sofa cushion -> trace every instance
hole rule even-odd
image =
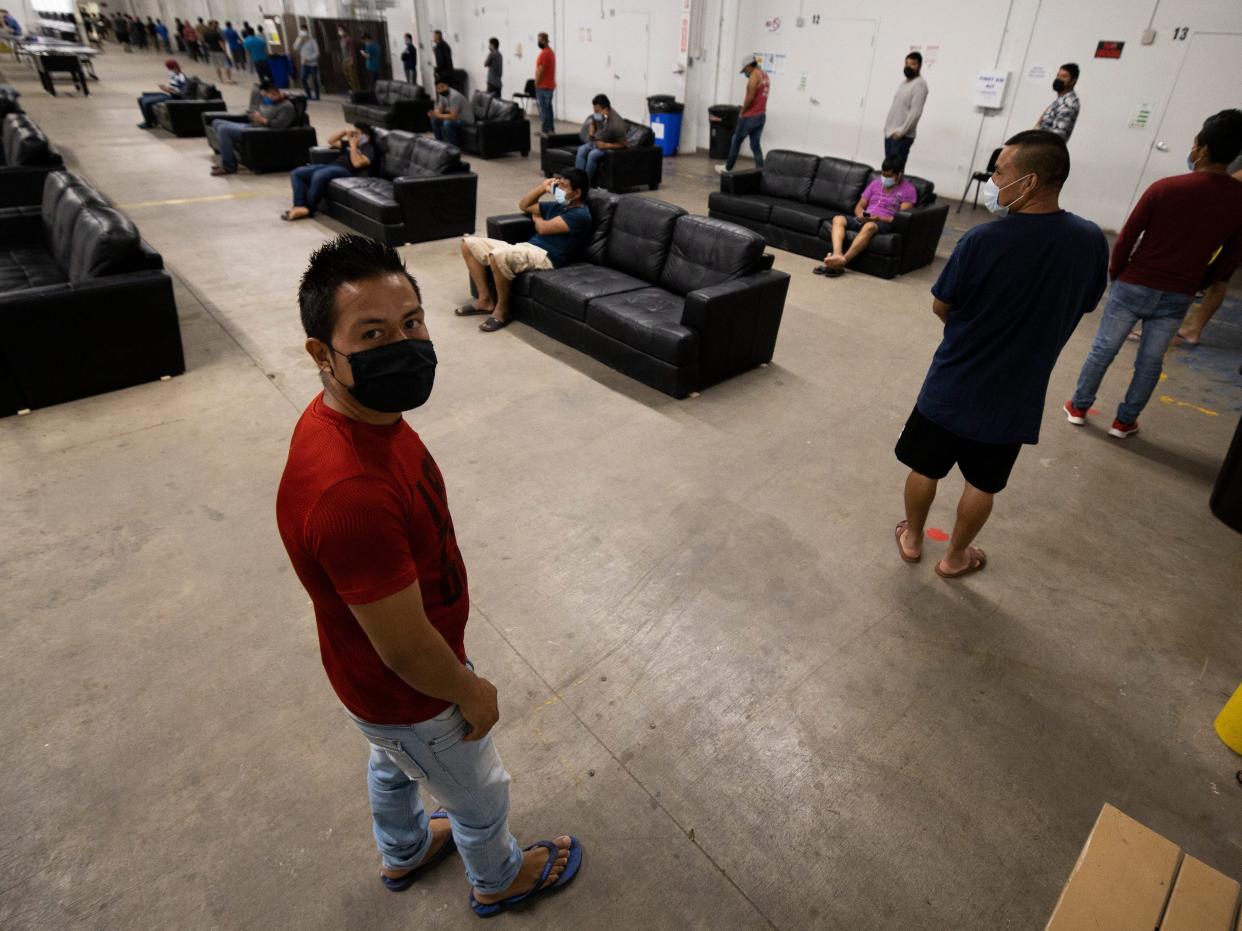
[[[747,274],[757,269],[765,244],[763,237],[751,230],[722,220],[688,215],[677,218],[668,255],[660,279],[661,288],[678,295],[684,295],[692,291]]]
[[[471,105],[476,121],[481,122],[518,120],[520,116],[519,108],[514,103],[504,101],[484,91],[476,91],[472,94]]]
[[[2,133],[4,160],[5,165],[16,166],[45,164],[49,161],[50,151],[48,139],[41,129],[23,114],[10,114],[4,117]]]
[[[69,187],[64,191],[57,204],[50,249],[60,268],[68,275],[70,267],[75,229],[80,215],[85,207],[96,205],[106,205],[101,195],[92,188],[82,185]]]
[[[790,203],[773,206],[770,220],[772,224],[794,231],[814,236],[819,234],[823,222],[843,212],[834,209],[813,204]]]
[[[136,270],[141,263],[140,237],[132,221],[116,209],[98,204],[90,204],[82,208],[73,232],[72,247],[68,276],[71,281],[77,282],[90,278]]]
[[[548,162],[550,166],[561,167],[573,167],[575,163],[577,149],[569,147],[556,147],[548,149],[542,151],[542,158]]]
[[[621,198],[615,210],[605,252],[605,263],[610,267],[643,279],[652,285],[658,282],[669,248],[674,226],[678,218],[686,214],[684,209],[662,201],[630,195]]]
[[[870,167],[861,163],[830,157],[820,158],[809,198],[811,203],[851,215],[868,182],[871,174]]]
[[[736,195],[714,192],[709,195],[709,209],[760,222],[769,222],[771,212],[775,206],[786,206],[798,203],[784,198],[761,195]]]
[[[585,251],[585,259],[597,265],[602,264],[605,256],[608,236],[611,230],[612,219],[621,196],[598,189],[592,189],[587,195],[586,204],[591,213],[592,221],[592,237]]]
[[[347,111],[345,116],[353,123],[366,123],[376,126],[381,126],[391,116],[388,108],[382,105],[360,104],[346,104]]]
[[[378,80],[374,90],[377,101],[383,105],[385,110],[390,109],[392,105],[399,101],[413,101],[427,96],[425,91],[418,85],[414,85],[403,82],[388,80]]]
[[[645,288],[605,297],[592,301],[587,309],[586,323],[591,328],[631,347],[673,365],[682,366],[695,363],[699,356],[699,336],[695,331],[681,324],[685,299],[660,288]]]
[[[0,293],[4,293],[62,283],[68,280],[49,251],[43,248],[31,247],[11,250],[0,250]]]
[[[575,263],[558,269],[542,271],[531,275],[530,296],[535,300],[569,317],[580,320],[584,319],[590,302],[601,297],[648,287],[647,282],[612,268],[585,263]]]
[[[776,150],[765,155],[760,184],[760,193],[805,202],[809,195],[814,178],[818,160],[817,156],[786,150]]]
[[[384,224],[397,225],[404,223],[404,217],[400,206],[395,199],[393,182],[383,178],[356,176],[334,179],[330,185],[334,200],[365,216]]]
[[[631,148],[654,145],[654,132],[650,127],[625,119],[626,129],[626,135],[625,140],[627,147]]]
[[[383,133],[382,140],[380,162],[380,171],[383,177],[390,179],[401,176],[412,159],[416,138],[412,133],[394,130]]]
[[[412,158],[414,164],[429,170],[434,174],[439,175],[461,171],[461,152],[457,147],[430,137],[417,136],[413,137],[415,141]]]
[[[45,243],[50,244],[53,240],[53,236],[56,214],[56,209],[64,192],[71,187],[84,186],[85,182],[78,176],[68,171],[51,172],[45,177],[41,205],[41,216]]]

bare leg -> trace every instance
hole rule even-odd
[[[978,490],[967,481],[958,504],[956,521],[951,536],[948,551],[938,565],[943,572],[957,572],[967,567],[971,562],[969,547],[986,522],[992,510],[994,495]]]
[[[512,282],[503,274],[496,256],[492,255],[489,259],[493,274],[493,278],[496,290],[496,300],[493,311],[492,316],[502,322],[507,322],[509,307],[509,295]]]
[[[829,255],[840,256],[844,249],[844,239],[846,228],[846,218],[843,216],[838,216],[833,219],[831,234],[832,249]],[[826,256],[825,261],[829,258]]]
[[[1228,290],[1228,282],[1219,281],[1214,283],[1206,290],[1202,301],[1190,311],[1177,334],[1186,343],[1194,345],[1200,341],[1202,331],[1221,306]]]
[[[825,265],[831,268],[843,268],[851,261],[864,251],[871,240],[879,230],[875,222],[866,222],[855,237],[848,250],[843,254],[834,247],[834,255],[825,260]],[[844,225],[842,225],[842,240],[844,236]],[[835,219],[834,221],[834,237],[836,232]]]
[[[911,558],[920,555],[926,520],[937,492],[938,481],[911,470],[905,484],[904,499],[907,526],[901,537],[901,547]]]
[[[492,301],[486,268],[473,255],[463,239],[460,246],[461,252],[467,266],[470,277],[475,286],[478,296],[473,305],[481,310],[491,311],[495,305]]]

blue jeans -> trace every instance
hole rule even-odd
[[[885,158],[897,158],[903,166],[907,160],[909,153],[914,141],[914,137],[906,136],[900,139],[892,139],[885,135],[884,142],[884,148]]]
[[[726,163],[726,170],[733,170],[738,157],[742,141],[749,136],[750,145],[755,161],[755,168],[763,168],[763,155],[760,143],[762,133],[766,120],[766,113],[751,117],[740,117],[731,140],[729,153]]]
[[[149,125],[155,125],[156,121],[153,110],[154,105],[160,102],[167,100],[172,99],[170,95],[160,92],[154,92],[141,95],[138,99],[138,104],[142,113],[145,123]]]
[[[327,187],[333,179],[352,176],[351,170],[344,165],[328,164],[313,164],[295,168],[290,175],[294,206],[306,208],[314,215]]]
[[[1116,419],[1126,424],[1135,423],[1158,383],[1164,355],[1193,299],[1190,295],[1165,292],[1116,280],[1112,285],[1096,336],[1081,371],[1072,402],[1073,406],[1081,410],[1088,410],[1095,400],[1101,381],[1118,351],[1138,321],[1143,321],[1143,326],[1132,378],[1123,402],[1118,407]]]
[[[219,144],[219,152],[221,165],[227,171],[237,171],[237,161],[235,153],[235,146],[242,133],[248,129],[250,124],[217,120],[215,124],[217,140]]]
[[[555,127],[553,109],[553,100],[554,90],[536,88],[536,98],[541,121],[541,131],[549,134],[555,132]]]
[[[429,789],[448,811],[452,833],[471,885],[485,894],[503,891],[514,881],[522,863],[522,851],[507,826],[511,781],[490,736],[474,743],[461,740],[469,727],[455,705],[434,718],[408,726],[376,725],[353,719],[371,745],[367,782],[373,821],[373,831],[385,868],[400,869],[416,866],[428,852],[432,837],[420,795],[422,785]]]
[[[308,98],[316,100],[320,99],[321,93],[318,64],[303,64],[302,69],[301,82],[304,90]],[[311,86],[312,82],[314,86],[314,90],[312,93]]]
[[[459,145],[460,129],[462,125],[462,121],[458,120],[432,120],[432,129],[435,138],[452,145]]]
[[[597,148],[593,142],[588,142],[578,146],[575,162],[575,167],[586,172],[589,180],[593,183],[599,162],[605,155],[605,151]]]

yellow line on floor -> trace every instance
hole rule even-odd
[[[1193,409],[1202,414],[1210,416],[1219,416],[1219,412],[1186,402],[1167,395],[1161,395],[1160,401],[1166,404]]]
[[[129,210],[150,207],[205,203],[210,202],[246,199],[263,196],[262,192],[250,191],[236,193],[187,198],[179,198],[139,202],[118,205],[120,209]]]

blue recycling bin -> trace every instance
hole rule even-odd
[[[650,118],[656,144],[662,149],[664,157],[670,157],[676,155],[679,142],[683,116],[681,112],[673,113],[650,113]]]
[[[281,54],[279,55],[269,55],[269,63],[271,68],[273,81],[279,88],[289,88],[292,69],[292,65],[289,56]]]

